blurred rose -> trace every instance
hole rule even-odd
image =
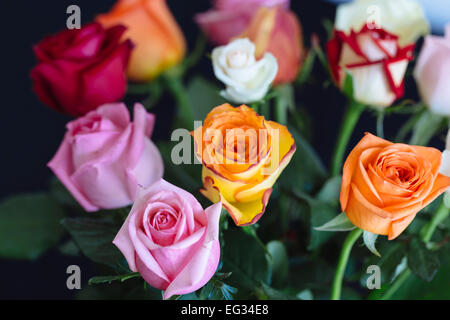
[[[421,96],[424,101],[433,113],[446,116],[450,116],[450,32],[450,23],[446,29],[446,33],[445,37],[431,36],[426,37],[415,67],[414,74]]]
[[[389,32],[399,36],[399,45],[404,46],[416,42],[420,36],[427,35],[430,31],[430,27],[425,15],[424,11],[420,4],[415,0],[357,0],[347,4],[342,4],[338,6],[336,14],[335,25],[336,29],[349,33],[351,29],[358,30],[367,24],[374,28],[381,28]]]
[[[133,45],[130,40],[120,41],[125,31],[125,27],[120,26],[104,29],[100,24],[92,23],[79,29],[65,30],[55,35],[45,38],[33,48],[39,64],[31,70],[31,75],[34,90],[41,101],[55,110],[74,116],[83,115],[102,104],[116,101],[121,99],[125,93],[127,84],[125,73]]]
[[[442,161],[441,165],[440,170],[439,172],[444,175],[450,177],[450,128],[447,133],[446,142],[446,149],[443,151],[442,156]],[[446,201],[444,202],[446,206],[450,208],[450,190],[449,188],[446,192]]]
[[[119,0],[109,13],[98,15],[96,20],[105,26],[110,26],[118,24],[122,24],[128,27],[125,37],[129,37],[137,45],[132,54],[130,63],[128,69],[128,77],[134,81],[143,82],[151,80],[167,69],[177,64],[183,59],[186,49],[185,39],[180,29],[167,6],[165,0]]]
[[[276,60],[271,53],[266,53],[260,60],[256,61],[255,56],[255,46],[247,39],[236,39],[227,45],[215,48],[212,53],[212,59],[215,76],[226,85],[226,90],[221,92],[222,96],[231,101],[239,103],[251,103],[262,99],[266,94],[277,73],[278,68]]]
[[[296,15],[291,11],[278,7],[269,8],[261,7],[256,13],[248,27],[239,37],[248,38],[256,45],[256,57],[260,58],[267,52],[273,53],[278,63],[278,72],[273,84],[289,83],[295,80],[301,66],[303,53],[302,32],[300,24]]]
[[[104,105],[82,117],[67,124],[67,132],[60,147],[54,157],[48,164],[50,168],[86,211],[95,211],[101,209],[112,209],[126,206],[132,203],[135,197],[138,184],[146,187],[163,176],[163,163],[160,153],[150,139],[154,124],[154,116],[146,112],[142,105],[138,104],[134,105],[134,122],[130,122],[129,112],[123,103]]]
[[[243,32],[250,22],[253,16],[260,6],[273,6],[280,5],[286,8],[289,7],[290,0],[216,0],[214,3],[214,8],[204,13],[197,14],[195,17],[196,22],[198,23],[209,39],[217,45],[226,45],[233,37],[237,36]]]
[[[164,299],[168,299],[173,295],[181,295],[193,292],[205,285],[214,274],[218,266],[220,257],[219,230],[219,221],[221,210],[221,204],[217,203],[204,210],[196,199],[189,193],[161,179],[149,187],[141,190],[124,224],[118,233],[113,242],[118,247],[125,257],[131,270],[140,273],[146,282],[157,289],[164,290]]]
[[[398,42],[398,37],[389,33],[382,29],[370,29],[366,25],[361,31],[357,32],[351,31],[348,35],[342,31],[336,30],[333,38],[328,42],[327,47],[328,57],[330,66],[334,79],[338,86],[342,88],[345,82],[346,74],[349,73],[353,79],[353,89],[354,99],[361,103],[378,107],[388,107],[397,99],[403,96],[404,92],[404,76],[409,62],[413,57],[414,44],[406,47],[399,47]]]
[[[439,173],[441,162],[441,152],[434,148],[394,143],[387,141],[367,133],[352,151],[344,164],[340,198],[341,208],[353,224],[362,229],[380,235],[387,235],[390,241],[399,236],[413,220],[417,213],[450,187],[450,178]]]
[[[266,120],[252,109],[245,105],[235,108],[228,104],[213,108],[207,116],[202,127],[197,128],[193,133],[196,158],[203,163],[202,176],[204,189],[200,192],[213,202],[221,201],[237,225],[242,226],[256,223],[263,215],[271,194],[273,185],[290,161],[296,149],[295,141],[286,127],[275,122]]]

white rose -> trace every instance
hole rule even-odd
[[[348,32],[352,29],[359,30],[367,23],[373,27],[382,28],[390,32],[399,36],[399,43],[401,46],[416,42],[420,36],[430,33],[430,27],[422,7],[416,0],[357,0],[347,4],[340,4],[337,9],[335,24],[336,29]]]
[[[397,99],[402,98],[404,91],[404,76],[407,69],[408,63],[413,57],[413,52],[414,46],[400,47],[398,44],[398,37],[389,33],[382,29],[369,29],[366,25],[362,29],[357,32],[353,31],[347,35],[344,31],[336,30],[333,37],[327,44],[327,49],[330,67],[335,81],[338,86],[343,88],[345,82],[346,74],[351,74],[353,81],[353,91],[354,99],[359,102],[364,104],[382,108],[388,107]]]
[[[248,38],[237,39],[229,43],[228,45],[215,48],[212,53],[212,59],[215,76],[226,85],[226,90],[221,91],[221,95],[226,99],[236,103],[249,103],[257,101],[263,98],[266,94],[278,71],[278,65],[275,57],[271,53],[266,53],[260,60],[256,61],[255,56],[255,46]]]

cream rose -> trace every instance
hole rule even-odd
[[[229,43],[228,45],[215,48],[212,53],[212,59],[215,76],[226,85],[226,89],[220,93],[226,99],[238,103],[249,103],[257,101],[261,99],[265,96],[277,74],[278,66],[276,59],[272,54],[267,53],[259,60],[255,60],[255,45],[245,37],[244,39],[237,39]]]
[[[369,24],[376,28],[382,28],[395,35],[399,36],[399,44],[403,46],[411,43],[415,43],[419,37],[430,33],[430,27],[425,15],[424,11],[420,4],[415,0],[357,0],[347,4],[340,4],[337,9],[335,24],[336,29],[348,32],[352,29],[357,30],[361,29],[364,25]]]

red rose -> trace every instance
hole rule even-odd
[[[34,90],[41,101],[55,110],[75,116],[81,116],[103,104],[117,101],[121,99],[125,93],[127,84],[126,70],[133,44],[130,40],[121,41],[122,36],[126,29],[124,26],[116,26],[106,29],[97,23],[91,23],[80,29],[66,30],[44,39],[33,48],[39,64],[32,69],[31,74]]]

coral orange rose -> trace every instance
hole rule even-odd
[[[248,38],[255,44],[256,48],[255,54],[258,60],[267,52],[272,53],[277,60],[279,67],[277,75],[273,84],[289,83],[294,81],[298,74],[302,63],[303,47],[302,29],[297,16],[291,11],[279,6],[275,7],[261,7],[256,13],[248,27],[239,37],[244,38]]]
[[[275,122],[266,120],[252,109],[245,105],[235,108],[228,104],[224,104],[213,109],[207,116],[202,127],[196,128],[193,133],[196,157],[203,163],[202,177],[204,188],[201,192],[214,203],[222,201],[224,207],[230,214],[237,225],[241,226],[256,223],[264,212],[270,196],[273,185],[294,154],[296,147],[294,140],[286,127]]]
[[[180,29],[167,6],[165,0],[119,0],[109,13],[98,15],[96,20],[105,26],[110,26],[118,24],[123,24],[129,28],[123,37],[130,38],[137,45],[132,54],[130,63],[128,69],[128,75],[131,80],[136,81],[147,81],[151,80],[165,70],[179,63],[184,56],[186,49],[185,39]]]
[[[390,241],[400,235],[413,220],[418,212],[450,187],[450,178],[439,173],[441,161],[441,152],[431,147],[414,146],[397,143],[392,143],[367,133],[352,151],[345,162],[340,197],[341,207],[351,222],[361,229],[380,235],[387,235]]]

